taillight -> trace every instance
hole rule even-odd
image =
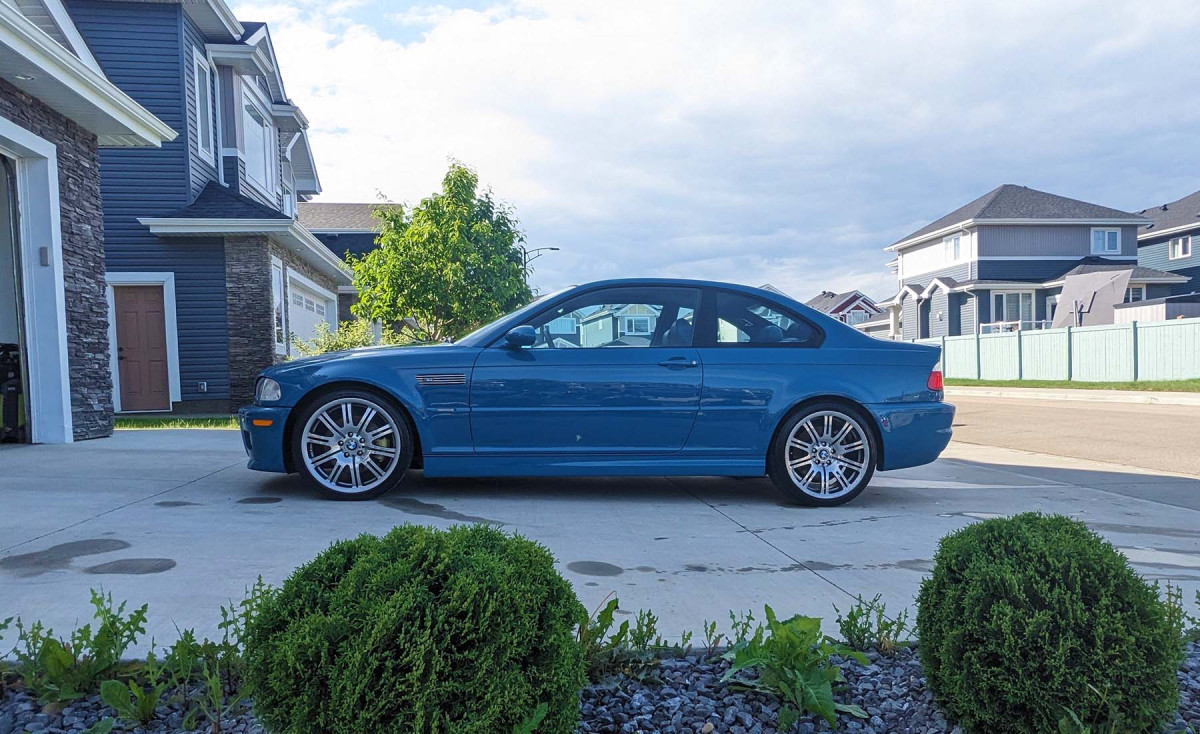
[[[930,391],[941,392],[944,388],[943,376],[941,371],[934,369],[930,374],[927,382],[927,386]]]

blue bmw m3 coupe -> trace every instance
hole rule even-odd
[[[255,403],[239,411],[242,434],[252,470],[302,473],[320,494],[335,499],[371,499],[396,486],[413,467],[432,477],[671,475],[769,476],[781,491],[800,505],[829,506],[845,503],[863,492],[875,472],[921,465],[935,460],[950,440],[954,406],[944,403],[937,348],[874,339],[777,293],[750,287],[706,281],[648,279],[606,281],[571,287],[538,300],[451,344],[365,348],[284,363],[264,370],[257,381]]]

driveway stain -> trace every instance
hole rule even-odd
[[[166,500],[164,501],[154,502],[155,506],[167,508],[172,508],[188,506],[199,506],[199,503],[177,500]]]
[[[423,502],[412,498],[397,497],[380,499],[379,503],[408,514],[432,517],[466,523],[479,523],[495,525],[505,524],[492,519],[469,515],[450,510],[441,505]]]
[[[710,570],[708,566],[703,565],[699,564],[686,564],[684,567],[686,571],[698,573],[706,573]]]
[[[132,558],[123,559],[101,564],[84,569],[84,573],[102,575],[112,574],[127,575],[143,575],[161,573],[172,569],[177,565],[175,560],[164,558]]]
[[[590,561],[575,561],[567,564],[566,568],[571,571],[582,575],[608,577],[621,575],[625,571],[620,567],[606,562]]]
[[[278,503],[282,501],[282,497],[276,497],[265,496],[261,497],[248,497],[237,501],[237,504],[250,505],[261,505]]]
[[[129,548],[130,544],[124,540],[99,538],[75,541],[59,544],[43,550],[8,557],[0,559],[0,570],[7,571],[21,577],[34,577],[50,571],[66,569],[74,559],[83,556],[102,554]]]

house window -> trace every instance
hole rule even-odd
[[[295,195],[291,187],[285,184],[283,187],[283,213],[288,216],[295,217],[296,204]]]
[[[992,322],[1030,322],[1034,321],[1033,304],[1033,292],[1001,292],[993,294],[993,305]]]
[[[961,244],[962,236],[961,233],[948,236],[942,239],[945,247],[945,252],[947,260],[955,262],[961,259]]]
[[[623,333],[633,335],[644,335],[650,333],[650,318],[645,316],[639,316],[637,317],[625,317],[623,324]]]
[[[197,126],[196,134],[198,150],[201,156],[207,160],[213,160],[214,149],[213,140],[213,120],[214,122],[211,70],[208,63],[206,54],[198,48],[194,48],[194,78]]]
[[[1169,253],[1169,259],[1173,260],[1190,257],[1192,252],[1192,238],[1189,236],[1174,238],[1170,240],[1168,249]]]
[[[271,173],[274,163],[273,146],[271,142],[271,127],[266,116],[249,97],[245,96],[243,102],[243,127],[244,153],[247,177],[264,189],[270,189]]]
[[[855,310],[848,313],[846,320],[846,323],[852,326],[856,325],[868,320],[869,316],[865,311]]]
[[[282,262],[272,257],[271,289],[274,314],[274,331],[275,353],[280,354],[286,354],[286,332],[284,300],[283,275]]]
[[[1145,285],[1140,286],[1131,286],[1126,289],[1123,303],[1131,303],[1145,300]]]
[[[1092,228],[1091,233],[1092,239],[1091,254],[1119,254],[1121,250],[1121,236],[1120,229],[1116,228]]]
[[[1055,295],[1047,296],[1045,301],[1046,309],[1046,321],[1053,321],[1061,294],[1057,294]]]

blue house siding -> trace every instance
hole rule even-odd
[[[1092,255],[1091,246],[1091,225],[999,225],[978,227],[978,254],[982,257],[995,256],[1018,257],[1059,256],[1080,258]],[[1121,228],[1121,256],[1135,256],[1137,247],[1137,226],[1125,226]]]
[[[356,256],[360,256],[377,248],[376,241],[377,234],[373,232],[348,232],[336,233],[314,232],[314,236],[324,244],[337,256],[345,258],[347,251]]]
[[[216,123],[215,102],[213,119],[210,128],[212,139],[209,143],[210,155],[201,155],[200,150],[201,139],[199,121],[200,110],[197,103],[195,80],[197,51],[203,64],[207,64],[207,58],[204,54],[205,40],[201,32],[186,15],[182,15],[182,37],[181,74],[184,81],[184,92],[188,125],[188,155],[190,194],[195,198],[209,181],[219,179],[215,158],[216,140],[215,127]],[[210,99],[216,100],[215,79],[210,75]]]
[[[113,272],[147,271],[175,273],[177,326],[182,400],[228,399],[228,346],[223,245],[219,241],[195,239],[164,242],[137,221],[139,217],[165,216],[189,204],[193,197],[190,157],[196,142],[188,124],[194,121],[194,102],[188,103],[191,51],[183,51],[184,19],[180,4],[110,2],[106,0],[67,0],[68,12],[110,80],[179,133],[175,140],[156,148],[101,149],[100,154],[101,184],[107,270]],[[207,381],[208,392],[199,393],[197,382]]]
[[[979,279],[984,280],[1016,281],[1021,282],[1040,283],[1058,278],[1079,264],[1077,259],[1065,259],[1061,260],[1028,260],[1014,261],[1002,260],[982,261],[978,263]],[[1128,264],[1134,265],[1131,259]]]
[[[949,301],[950,295],[944,289],[939,287],[931,293],[930,300],[929,333],[925,337],[936,338],[950,335],[950,316]]]
[[[1191,278],[1189,282],[1166,287],[1172,295],[1200,292],[1200,253],[1196,252],[1200,245],[1200,228],[1192,234],[1192,251],[1190,256],[1173,260],[1169,258],[1169,238],[1149,242],[1143,241],[1138,252],[1138,264],[1147,267],[1171,272]]]
[[[904,277],[901,285],[911,285],[922,289],[938,277],[948,277],[960,282],[970,279],[970,262],[964,262],[955,265],[910,277]]]

